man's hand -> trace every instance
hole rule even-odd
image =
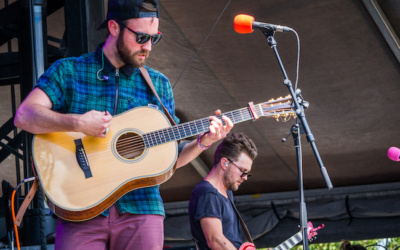
[[[215,112],[215,116],[210,116],[209,118],[211,122],[209,129],[209,132],[203,135],[201,139],[201,144],[205,146],[208,146],[217,141],[223,138],[225,138],[228,133],[229,133],[233,126],[233,122],[227,117],[223,115],[222,118],[226,125],[223,125],[223,122],[219,119],[216,116],[221,114],[221,110],[216,110]]]
[[[111,114],[107,111],[95,111],[93,110],[83,114],[64,114],[52,110],[53,103],[45,92],[39,88],[34,88],[25,100],[21,104],[18,109],[14,121],[15,126],[33,134],[43,134],[55,132],[67,132],[71,131],[80,132],[90,136],[105,137],[105,133],[108,127],[110,126],[112,118]]]
[[[215,116],[208,117],[211,122],[208,133],[203,134],[200,138],[200,142],[203,146],[201,150],[198,146],[197,140],[193,140],[192,142],[186,144],[183,148],[177,160],[176,168],[179,168],[186,165],[198,156],[205,148],[209,146],[213,143],[221,139],[226,137],[226,136],[230,131],[232,129],[233,125],[232,121],[226,116],[222,116],[222,118],[225,123],[225,126],[222,121]],[[222,111],[216,110],[214,115],[220,115]]]
[[[78,120],[78,125],[75,131],[81,132],[87,135],[91,136],[105,138],[108,127],[111,125],[112,116],[108,111],[104,111],[102,112],[93,110],[81,115],[80,116]]]

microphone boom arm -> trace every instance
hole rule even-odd
[[[315,142],[314,136],[312,134],[305,116],[304,109],[300,105],[298,101],[291,82],[289,79],[282,62],[276,47],[277,43],[274,37],[274,30],[269,30],[267,31],[262,31],[267,38],[268,43],[273,50],[275,54],[279,64],[284,77],[284,81],[283,83],[288,89],[292,97],[297,117],[300,118],[302,125],[306,134],[307,141],[309,142],[316,158],[321,171],[323,177],[328,188],[328,189],[332,189],[333,187],[329,177],[326,169],[322,161],[317,148]]]

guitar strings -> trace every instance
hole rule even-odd
[[[116,149],[119,154],[123,156],[138,155],[147,148],[153,147],[165,143],[186,138],[198,133],[209,131],[210,122],[207,117],[206,118],[182,124],[176,126],[155,131],[140,135],[136,133],[125,133],[116,143]],[[270,116],[287,112],[293,113],[291,107],[284,104],[279,104],[275,106],[268,106],[259,104],[255,105],[256,113],[260,116]],[[253,119],[253,118],[248,107],[222,114],[230,118],[233,122]],[[202,125],[203,131],[199,132],[198,127]],[[270,109],[272,113],[264,113]],[[179,132],[179,127],[181,132]]]
[[[145,147],[145,143],[140,136],[135,134],[134,136],[129,137],[120,139],[116,145],[117,151],[121,154],[130,154],[135,153],[139,151],[143,151]],[[176,138],[173,130],[171,134],[171,130],[175,128],[170,128],[153,132],[151,132],[145,135],[150,135],[150,136],[151,142],[157,145],[163,142],[167,142],[171,141]],[[250,118],[250,116],[244,116],[237,112],[233,114],[232,119],[236,120],[240,118]],[[191,134],[191,130],[189,126],[183,130],[186,135]],[[193,122],[199,124],[199,121],[203,126],[205,119],[199,120]],[[210,123],[207,119],[206,125],[209,126]],[[165,133],[165,131],[167,131],[168,139]],[[181,124],[181,126],[185,127],[185,124]],[[152,135],[156,138],[151,138],[151,133]],[[145,139],[150,139],[146,137]],[[160,136],[161,133],[161,138]]]

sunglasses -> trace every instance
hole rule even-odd
[[[227,160],[239,169],[242,173],[240,177],[244,177],[245,176],[250,177],[252,176],[250,172],[246,172],[243,170],[238,166],[231,160],[228,158],[227,159]]]
[[[144,44],[150,40],[151,38],[151,44],[155,45],[156,44],[161,40],[163,34],[159,31],[158,30],[158,34],[154,35],[150,35],[145,33],[136,32],[128,27],[122,23],[118,23],[120,26],[125,28],[136,35],[136,42],[139,44]]]

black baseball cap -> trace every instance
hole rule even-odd
[[[98,28],[98,30],[107,27],[108,20],[122,20],[134,18],[155,17],[159,18],[158,0],[150,0],[156,7],[156,11],[152,12],[145,11],[141,11],[141,5],[146,0],[108,0],[108,6],[106,19]]]

